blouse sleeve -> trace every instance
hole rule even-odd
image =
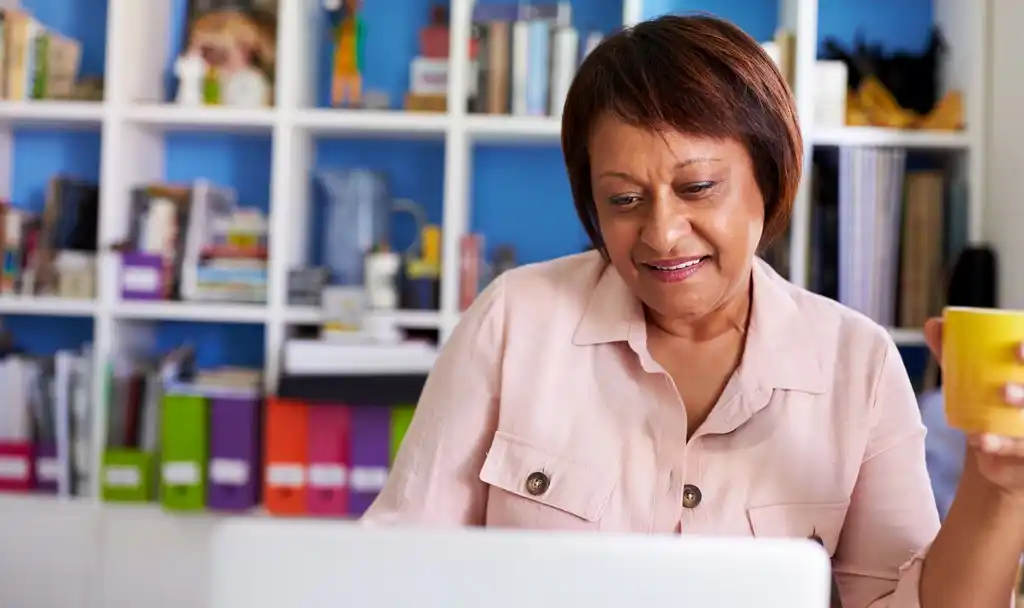
[[[426,382],[411,423],[396,457],[384,488],[361,520],[367,524],[483,525],[485,517],[487,490],[478,476],[496,427],[501,358],[504,346],[504,283],[500,276],[477,297],[445,344]]]
[[[834,561],[834,569],[844,608],[919,608],[919,580],[925,552],[939,530],[939,520],[926,466],[924,444],[925,432],[914,392],[896,345],[889,339],[869,412],[869,434],[865,452]]]

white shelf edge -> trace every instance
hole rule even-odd
[[[124,113],[124,117],[127,122],[142,125],[172,129],[218,130],[270,132],[275,123],[278,112],[275,108],[245,109],[203,106],[189,107],[172,104],[146,103],[137,103],[129,106]]]
[[[390,321],[401,328],[414,329],[438,329],[442,327],[444,318],[441,312],[434,310],[398,310],[394,311],[372,312],[368,314],[376,318]],[[323,322],[323,315],[320,308],[291,306],[286,309],[285,318],[286,322],[293,325],[315,325]]]
[[[326,135],[335,134],[360,135],[389,135],[415,137],[443,137],[451,125],[451,119],[448,114],[419,112],[362,110],[349,110],[325,108],[308,108],[298,110],[295,114],[295,126],[312,134]]]
[[[90,317],[96,314],[97,306],[95,300],[89,300],[42,296],[0,296],[0,315],[53,316],[76,317]]]
[[[175,321],[184,321],[250,324],[267,322],[269,315],[268,307],[263,304],[188,302],[169,301],[119,301],[112,310],[114,319],[125,320]]]
[[[811,127],[812,142],[819,146],[863,146],[894,147],[920,149],[944,149],[955,150],[969,148],[970,139],[965,131],[930,131],[891,129],[875,127],[841,127],[833,128]]]
[[[465,118],[466,132],[472,143],[560,143],[561,133],[561,119],[552,117],[532,117],[501,115],[472,115]]]
[[[78,125],[99,128],[104,119],[105,107],[102,102],[82,101],[40,100],[36,101],[0,101],[0,123],[6,123],[18,126],[37,126]]]

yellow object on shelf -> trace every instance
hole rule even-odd
[[[909,128],[917,121],[917,115],[913,112],[902,108],[884,85],[877,78],[871,76],[864,78],[856,94],[856,103],[872,125],[876,126],[894,128]]]
[[[424,263],[440,266],[441,256],[441,233],[440,226],[429,224],[423,227],[421,234],[422,259]]]
[[[429,262],[423,259],[416,259],[407,261],[405,273],[409,279],[437,279],[440,275],[440,265],[438,264]]]
[[[950,91],[936,105],[929,114],[922,118],[917,128],[933,130],[959,130],[964,128],[964,112],[963,95],[958,91]]]
[[[913,111],[901,107],[895,98],[879,79],[869,75],[863,79],[859,88],[848,93],[846,122],[848,126],[869,126],[899,129],[908,129],[954,131],[962,129],[964,125],[963,117],[964,113],[962,94],[957,91],[948,92],[927,115],[922,116]]]

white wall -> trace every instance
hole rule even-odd
[[[7,608],[199,608],[208,607],[209,538],[221,519],[210,515],[186,516],[164,514],[156,507],[102,506],[80,502],[55,501],[51,498],[20,498],[0,495],[0,606]]]
[[[983,223],[984,238],[995,247],[999,257],[1000,307],[1024,309],[1024,207],[1024,84],[1024,8],[1022,0],[991,0],[989,48],[989,82],[986,169],[988,184]]]

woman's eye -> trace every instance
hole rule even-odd
[[[710,190],[715,186],[715,182],[708,181],[706,182],[702,182],[687,184],[683,189],[684,194],[695,195],[702,194]]]
[[[620,196],[612,197],[611,201],[613,205],[618,206],[628,206],[633,204],[640,200],[639,196],[629,195],[624,195]]]

